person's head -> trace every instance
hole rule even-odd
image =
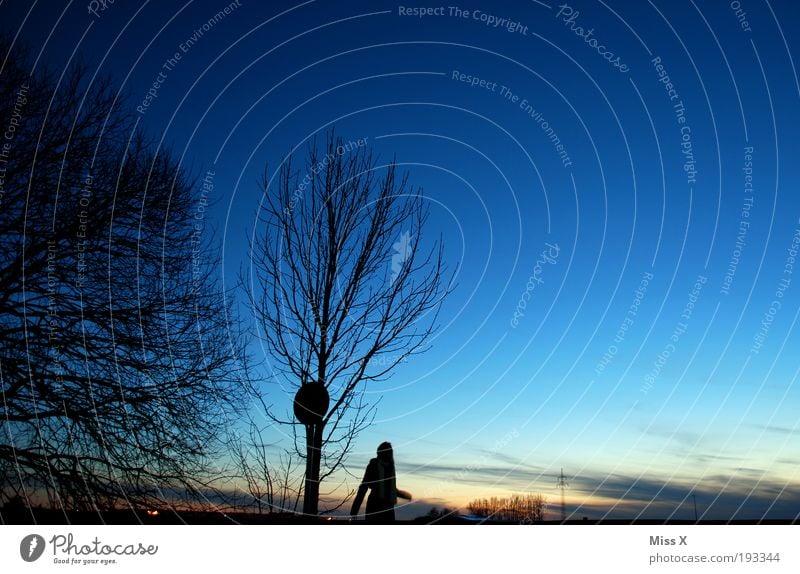
[[[391,443],[387,442],[382,442],[378,447],[377,452],[377,456],[379,460],[385,463],[389,463],[393,464],[393,452]]]

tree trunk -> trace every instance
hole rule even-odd
[[[322,443],[324,424],[314,424],[312,425],[306,425],[306,437],[307,451],[304,496],[303,513],[308,516],[318,516],[319,489],[319,483]]]

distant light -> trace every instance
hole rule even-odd
[[[157,516],[159,515],[159,511],[157,510],[147,510],[147,515],[152,516]]]

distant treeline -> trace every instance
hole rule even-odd
[[[497,521],[523,523],[543,520],[547,505],[547,499],[540,494],[515,494],[508,497],[495,497],[472,500],[468,505],[468,509],[471,514],[479,517]]]

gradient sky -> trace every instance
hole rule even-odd
[[[462,506],[473,497],[540,491],[551,501],[551,516],[558,516],[556,478],[562,466],[568,479],[567,510],[577,516],[693,518],[692,492],[705,518],[791,518],[800,514],[798,462],[800,447],[797,320],[800,312],[800,261],[792,266],[793,237],[800,241],[800,166],[797,160],[800,90],[795,62],[799,13],[796,1],[693,2],[689,1],[459,2],[469,17],[453,16],[447,4],[414,4],[443,10],[426,18],[399,15],[402,4],[380,1],[241,2],[183,52],[181,47],[228,2],[117,2],[93,16],[85,4],[2,2],[2,28],[28,45],[35,60],[58,69],[72,58],[116,79],[132,108],[141,104],[160,71],[165,76],[150,106],[139,114],[141,128],[175,151],[193,174],[214,170],[214,206],[206,221],[225,251],[222,277],[231,288],[248,264],[247,241],[262,192],[257,183],[267,165],[271,175],[284,155],[333,125],[346,141],[364,137],[384,161],[395,157],[425,192],[431,207],[428,238],[443,235],[449,267],[457,270],[457,287],[444,306],[432,349],[400,366],[391,380],[367,390],[380,404],[375,424],[360,436],[349,468],[358,476],[382,439],[394,443],[399,484],[420,498],[400,515],[420,514],[427,504]],[[268,384],[268,400],[288,410],[291,396]],[[491,26],[480,14],[519,22],[519,30]],[[752,192],[745,188],[745,152],[752,147]],[[268,358],[253,344],[265,381],[270,379]],[[674,87],[673,100],[659,78],[658,59]],[[483,80],[487,88],[454,78],[460,73]],[[570,161],[559,156],[551,136],[557,135]],[[684,170],[690,145],[696,176]],[[178,51],[182,58],[165,73],[164,63]],[[682,102],[685,124],[676,116],[675,103]],[[524,295],[524,313],[513,318]],[[606,60],[594,46],[613,52]]]

